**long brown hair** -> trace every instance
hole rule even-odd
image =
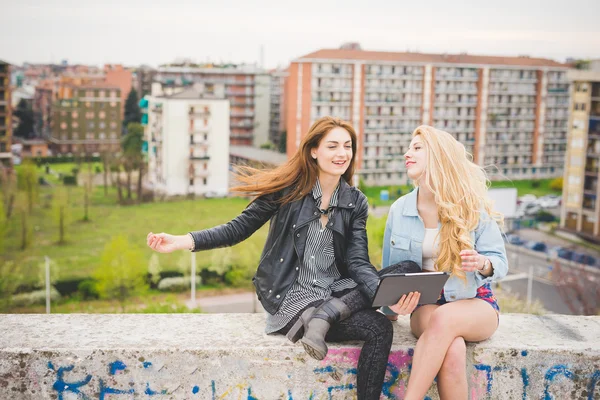
[[[354,173],[357,141],[356,133],[351,124],[338,118],[327,116],[319,119],[312,125],[307,134],[303,139],[298,150],[286,163],[274,169],[268,170],[262,170],[245,166],[236,167],[236,178],[242,184],[231,189],[231,191],[254,196],[259,196],[274,193],[289,188],[289,192],[278,200],[284,204],[300,199],[309,193],[315,184],[319,173],[319,168],[316,160],[311,157],[311,150],[319,146],[322,139],[334,128],[340,127],[349,132],[352,142],[352,157],[349,165],[342,177],[351,186]]]

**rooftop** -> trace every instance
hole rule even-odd
[[[526,56],[515,57],[501,56],[486,56],[463,54],[431,54],[407,52],[393,52],[371,51],[343,49],[322,49],[299,58],[293,61],[299,62],[320,59],[329,59],[350,60],[373,61],[396,62],[454,64],[481,65],[501,65],[531,67],[542,67],[569,68],[566,64],[560,63],[549,59],[533,58]]]

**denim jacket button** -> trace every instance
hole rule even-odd
[[[392,245],[395,245],[395,241],[393,239],[391,242]]]

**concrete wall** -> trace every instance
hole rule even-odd
[[[332,344],[326,360],[316,361],[307,356],[300,344],[294,345],[281,336],[268,336],[263,333],[264,317],[259,314],[197,315],[176,314],[169,315],[0,315],[0,399],[230,399],[303,399],[356,399],[356,367],[360,346],[356,343]],[[471,399],[598,399],[600,395],[600,317],[535,316],[501,315],[500,328],[490,340],[468,346],[468,373]],[[382,398],[398,399],[403,397],[415,343],[408,330],[408,318],[401,319],[396,327]],[[433,387],[428,394],[430,399],[438,399]]]

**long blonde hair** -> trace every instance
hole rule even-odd
[[[461,262],[460,251],[474,247],[470,233],[475,230],[480,220],[482,207],[492,219],[502,226],[504,221],[503,215],[493,210],[493,205],[487,195],[490,182],[484,169],[472,161],[472,155],[467,152],[464,145],[457,141],[451,134],[423,124],[414,130],[412,137],[420,136],[427,154],[426,179],[415,180],[414,186],[424,185],[433,193],[441,226],[438,237],[437,270],[447,272],[466,280],[466,274],[461,268]]]

